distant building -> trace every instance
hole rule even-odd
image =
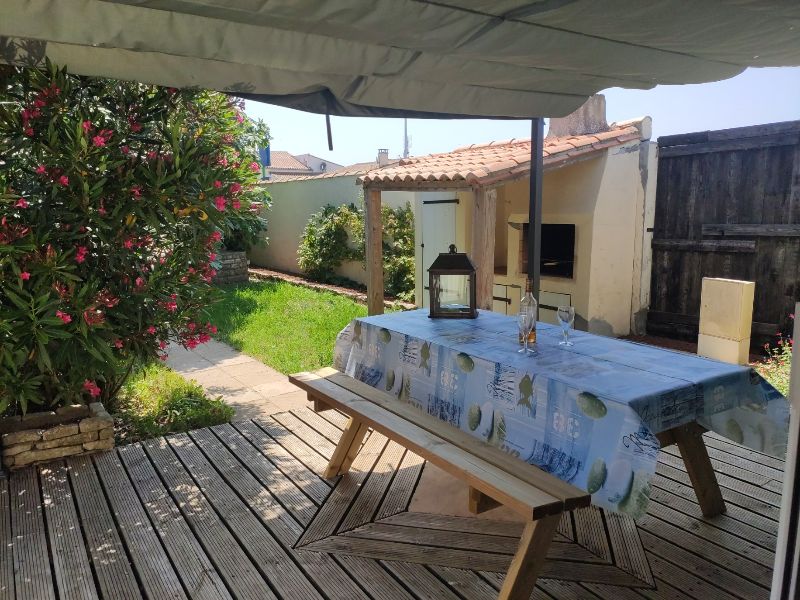
[[[294,156],[294,158],[304,164],[312,170],[314,174],[322,174],[338,170],[344,168],[344,166],[308,153]]]
[[[262,167],[264,179],[272,179],[275,175],[286,176],[312,176],[326,173],[343,168],[343,166],[320,158],[310,154],[292,155],[288,151],[270,150],[262,153]]]

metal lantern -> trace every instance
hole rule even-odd
[[[449,245],[449,253],[441,253],[434,261],[429,269],[430,311],[429,318],[474,318],[478,316],[476,298],[476,269],[466,253],[458,253],[455,245]]]

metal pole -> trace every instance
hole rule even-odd
[[[541,237],[542,207],[543,150],[544,126],[544,118],[534,118],[531,123],[531,154],[528,239],[527,251],[528,277],[532,282],[532,289],[534,297],[538,300],[540,287]]]

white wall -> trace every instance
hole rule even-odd
[[[297,251],[305,227],[311,215],[320,211],[326,204],[339,205],[360,202],[362,189],[356,182],[357,176],[352,175],[337,177],[324,177],[294,181],[268,183],[266,187],[272,196],[272,206],[261,213],[267,220],[267,231],[268,243],[259,245],[250,250],[249,255],[252,265],[299,273],[301,271],[297,261]],[[337,270],[337,274],[365,284],[367,275],[358,261],[344,264]],[[403,206],[408,202],[414,207],[414,194],[403,192],[385,192],[382,196],[383,204],[395,208]]]

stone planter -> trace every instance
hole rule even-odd
[[[217,258],[220,264],[220,267],[214,279],[214,283],[219,285],[226,284],[244,282],[248,281],[249,277],[248,270],[249,262],[245,251],[230,251],[224,250],[219,252]]]
[[[51,460],[103,450],[111,450],[114,446],[114,434],[113,419],[100,402],[96,402],[88,406],[76,405],[62,407],[53,412],[33,413],[20,417],[12,417],[0,420],[0,445],[2,449],[2,461],[5,468],[11,470]]]

